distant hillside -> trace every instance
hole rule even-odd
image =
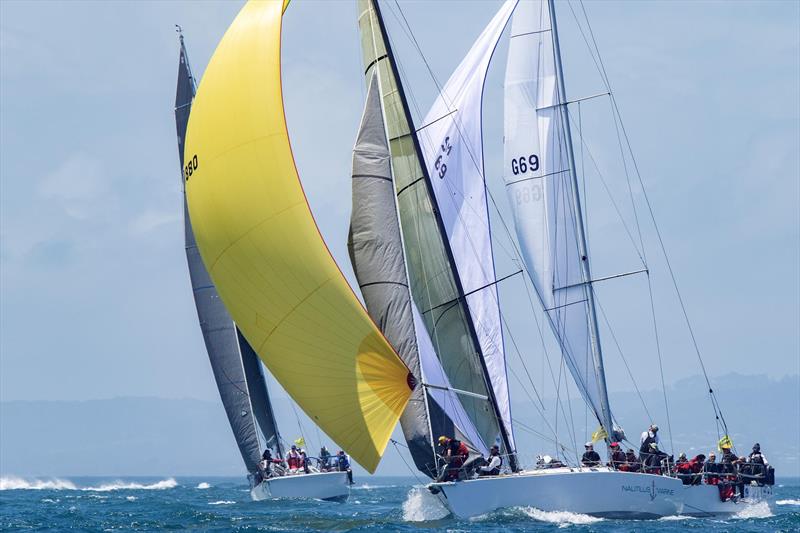
[[[217,402],[147,398],[117,398],[78,402],[13,401],[0,403],[0,474],[21,476],[128,475],[242,475],[243,468],[222,408]],[[731,374],[714,380],[734,440],[742,453],[758,440],[781,476],[800,476],[800,380],[797,375],[774,381],[766,377]],[[707,452],[716,442],[716,431],[704,384],[700,378],[692,378],[677,383],[668,393],[676,451]],[[633,440],[649,423],[634,392],[611,395],[612,407]],[[554,446],[517,426],[517,443],[524,461],[530,461],[536,453],[552,453]],[[548,433],[534,409],[521,402],[515,402],[513,412],[517,420],[541,433]],[[377,473],[383,475],[408,475],[408,470],[391,444]],[[660,391],[644,393],[646,402],[662,427],[668,426],[661,416],[663,401]],[[584,406],[577,400],[572,401],[578,444],[586,438],[583,428]],[[293,427],[294,416],[286,401],[278,399],[275,409],[285,427]],[[554,402],[545,400],[548,409],[553,409]],[[590,421],[589,434],[597,426]],[[394,437],[403,440],[398,430]]]

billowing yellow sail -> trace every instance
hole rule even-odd
[[[280,52],[283,0],[249,1],[226,32],[205,72],[191,111],[186,141],[184,175],[191,219],[202,258],[231,316],[272,373],[307,414],[361,465],[373,473],[410,395],[408,370],[370,319],[328,251],[313,218],[297,174],[286,127],[282,97]]]

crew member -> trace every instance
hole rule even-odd
[[[301,457],[296,445],[293,444],[290,450],[287,454],[286,460],[289,472],[293,474],[296,473],[301,466]]]
[[[714,452],[710,451],[707,459],[704,465],[704,469],[706,477],[706,484],[716,485],[719,483],[720,479],[718,475],[717,475],[720,471],[720,465],[716,461],[716,456]]]
[[[626,462],[626,454],[622,451],[620,446],[618,442],[612,442],[610,445],[610,460],[608,466],[619,470]]]
[[[759,443],[755,443],[752,449],[752,453],[748,456],[748,473],[753,476],[762,476],[766,473],[767,467],[769,464],[765,456],[761,452],[760,445]]]
[[[331,466],[330,463],[331,459],[331,455],[326,446],[322,446],[319,453],[318,463],[318,467],[321,472],[325,472],[329,471]]]
[[[659,440],[658,431],[659,429],[657,425],[651,424],[647,430],[641,434],[639,456],[643,464],[648,464],[649,455],[651,450],[651,444],[658,444]]]
[[[310,472],[308,464],[309,462],[307,454],[304,448],[301,448],[299,452],[300,456],[300,464],[305,474],[311,473]]]
[[[503,462],[499,452],[499,448],[497,445],[493,445],[490,450],[489,460],[487,464],[480,467],[478,472],[480,476],[495,476],[499,475]]]
[[[667,454],[658,449],[658,445],[653,441],[649,446],[649,452],[641,457],[646,473],[657,474],[662,474],[661,464],[663,459],[667,458]]]
[[[638,458],[636,456],[635,451],[630,447],[625,454],[625,462],[621,470],[632,472],[637,472],[641,470],[641,465]]]
[[[582,457],[581,461],[584,466],[590,467],[599,466],[601,461],[599,454],[593,449],[593,443],[588,441],[585,445],[586,450]]]
[[[338,471],[343,471],[347,472],[348,483],[352,485],[353,483],[352,471],[350,465],[349,457],[345,453],[343,450],[338,450],[336,458],[336,464]]]

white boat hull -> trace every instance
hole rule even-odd
[[[715,485],[693,485],[691,486],[683,486],[683,499],[681,515],[702,517],[707,516],[732,515],[741,512],[748,506],[764,502],[770,509],[774,504],[774,492],[772,486],[763,486],[745,485],[744,499],[721,501],[719,495],[719,488]]]
[[[608,518],[653,518],[681,514],[685,486],[678,479],[656,475],[616,471],[606,468],[577,469],[557,468],[544,470],[526,471],[514,474],[494,477],[486,477],[456,482],[431,483],[429,488],[456,517],[465,518],[481,515],[501,508],[512,507],[532,507],[544,511],[564,511]]]
[[[346,501],[349,495],[350,488],[346,472],[327,472],[291,475],[271,478],[263,481],[251,490],[251,498],[257,501],[278,498],[302,498],[339,501]]]

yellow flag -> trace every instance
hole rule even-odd
[[[605,430],[601,425],[592,435],[592,443],[597,442],[604,439],[608,436],[606,431]]]
[[[304,437],[300,437],[294,440],[294,443],[299,447],[303,447],[305,446],[305,442]]]
[[[719,441],[718,443],[718,447],[720,451],[724,449],[725,448],[731,448],[733,447],[733,443],[729,436],[728,435],[724,435]]]

